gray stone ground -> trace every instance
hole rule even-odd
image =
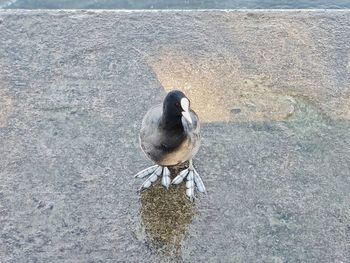
[[[77,11],[0,11],[0,262],[230,262],[350,262],[350,11],[239,11],[183,12],[173,11],[151,12]],[[183,186],[165,191],[158,185],[140,195],[136,191],[141,183],[131,175],[151,164],[143,156],[138,146],[138,132],[142,116],[153,103],[161,101],[165,92],[175,87],[185,90],[202,121],[203,145],[194,162],[208,189],[208,196],[199,196],[194,205],[186,201]]]
[[[35,0],[0,0],[0,8],[3,4],[5,8],[18,9],[240,9],[244,8],[249,9],[281,9],[285,8],[290,9],[316,9],[329,9],[350,8],[350,2],[347,0],[299,0],[287,1],[265,0],[176,0],[178,1],[170,0],[97,0]]]

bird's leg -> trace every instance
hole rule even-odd
[[[172,184],[180,184],[185,178],[187,179],[186,186],[186,194],[190,199],[192,202],[194,198],[194,191],[195,185],[200,193],[201,192],[205,193],[206,191],[205,187],[201,178],[197,172],[194,167],[191,159],[189,162],[189,167],[186,169],[182,171],[176,176],[172,182]]]
[[[161,182],[163,186],[167,188],[168,189],[171,183],[170,174],[170,172],[168,168],[167,167],[163,167],[162,176]]]
[[[134,176],[137,178],[143,178],[147,176],[149,176],[148,177],[141,186],[140,190],[147,188],[149,188],[153,182],[155,182],[158,178],[158,176],[162,175],[162,179],[161,181],[162,185],[168,188],[170,184],[170,172],[168,168],[166,167],[161,166],[157,165],[155,165],[141,171]]]

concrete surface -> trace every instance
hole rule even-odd
[[[271,9],[275,8],[282,9],[303,9],[307,8],[316,9],[333,9],[350,8],[350,2],[347,0],[292,0],[277,1],[275,0],[175,0],[120,0],[54,0],[0,0],[0,7],[15,9],[241,9],[245,8],[252,9]]]
[[[17,11],[0,11],[0,262],[286,262],[350,262],[350,256],[350,52],[350,11],[168,11],[156,12],[86,11]],[[186,201],[183,186],[165,191],[158,185],[139,196],[136,192],[142,181],[135,180],[131,175],[151,164],[143,156],[138,146],[138,132],[143,115],[152,104],[161,101],[165,92],[175,87],[185,90],[202,121],[203,145],[194,162],[208,189],[208,196],[200,196],[194,205]]]

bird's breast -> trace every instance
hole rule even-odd
[[[190,140],[186,139],[185,141],[180,144],[177,148],[172,151],[165,153],[161,160],[159,162],[160,165],[166,166],[170,166],[177,165],[191,159],[192,155],[193,146],[190,142]]]

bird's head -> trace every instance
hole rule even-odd
[[[181,117],[183,116],[189,123],[193,123],[190,114],[190,102],[183,92],[176,90],[173,91],[170,91],[167,95],[164,100],[163,107],[164,113],[169,116],[177,117]]]

